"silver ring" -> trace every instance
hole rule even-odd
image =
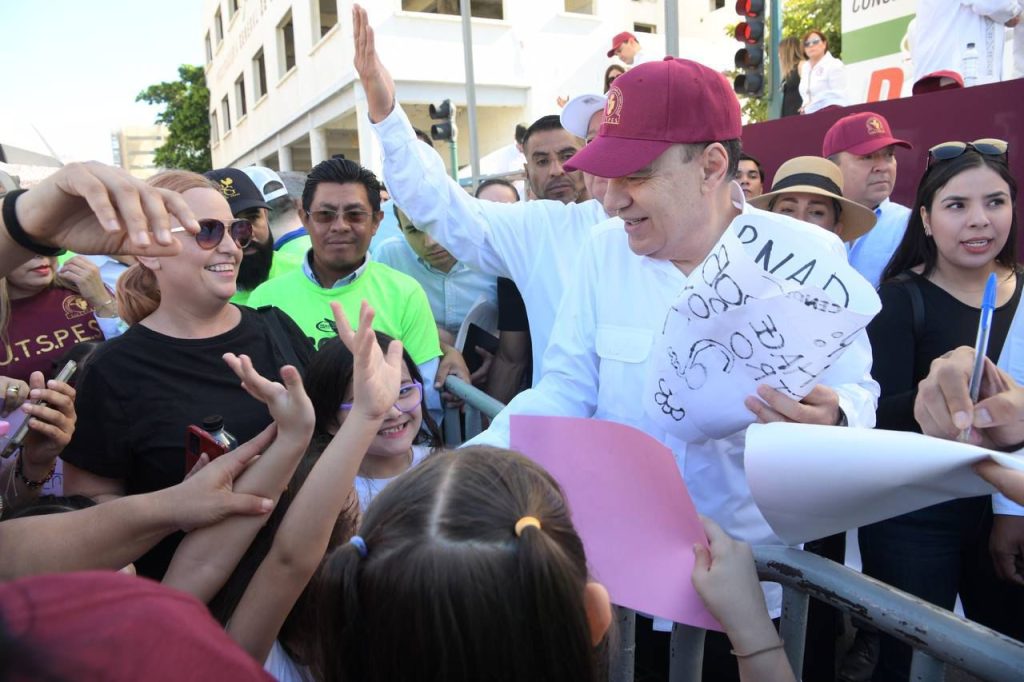
[[[6,395],[17,397],[20,393],[20,386],[17,384],[12,384],[7,387],[6,391]]]

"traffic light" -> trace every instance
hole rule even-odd
[[[432,120],[441,121],[432,125],[430,131],[431,137],[435,140],[451,142],[455,142],[457,135],[457,129],[455,123],[456,111],[456,107],[452,105],[450,99],[445,99],[439,107],[432,104],[429,107],[429,115]]]
[[[764,67],[764,49],[765,5],[764,0],[736,0],[736,12],[745,19],[738,24],[734,33],[736,39],[745,45],[736,52],[734,62],[737,69],[743,71],[734,80],[734,91],[739,95],[759,97],[763,95],[765,78]]]

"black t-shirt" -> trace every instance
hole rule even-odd
[[[75,433],[61,457],[73,465],[99,476],[123,480],[126,494],[144,493],[172,486],[184,480],[186,427],[200,424],[205,416],[222,414],[225,428],[242,443],[257,435],[272,421],[266,406],[248,395],[221,356],[227,352],[248,355],[259,374],[279,381],[279,367],[288,361],[270,331],[268,316],[275,316],[303,368],[313,351],[309,340],[286,314],[275,308],[258,311],[240,306],[241,322],[227,333],[205,339],[181,339],[163,335],[138,324],[101,346],[90,359],[77,385],[76,409],[78,417]],[[146,555],[136,566],[139,574],[161,578],[180,537],[167,539]]]
[[[872,348],[873,360],[872,376],[880,384],[881,392],[877,413],[877,427],[883,429],[920,432],[920,428],[912,414],[918,383],[928,375],[932,361],[949,351],[961,346],[974,346],[981,308],[966,305],[926,278],[908,271],[911,282],[893,281],[882,284],[878,291],[883,307],[867,328]],[[997,362],[1020,300],[1023,277],[1018,273],[1013,297],[994,312],[987,355],[993,362]],[[919,333],[915,333],[913,308],[908,287],[916,285],[921,293],[923,308],[923,319]]]
[[[529,331],[529,326],[525,304],[520,292],[515,284],[511,279],[500,277],[497,280],[498,321],[498,329],[502,331]]]

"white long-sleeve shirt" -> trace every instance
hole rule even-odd
[[[812,67],[809,61],[802,62],[800,66],[800,76],[799,91],[803,101],[803,113],[812,113],[829,106],[845,106],[849,103],[846,88],[845,68],[842,61],[834,57],[827,50],[817,64]]]
[[[373,126],[379,137],[383,153],[383,176],[391,196],[416,227],[427,232],[461,262],[485,274],[511,278],[520,290],[526,306],[533,348],[534,384],[538,382],[543,370],[543,357],[563,292],[574,271],[579,252],[592,228],[609,217],[596,199],[573,205],[547,200],[508,204],[478,200],[471,196],[447,175],[440,156],[418,140],[403,110],[396,104],[394,110],[381,122]]]
[[[911,44],[911,58],[915,82],[924,76],[942,70],[950,70],[963,74],[962,57],[968,43],[974,43],[978,53],[977,70],[977,84],[1002,81],[1002,72],[1005,31],[1004,24],[1022,12],[1022,3],[1018,0],[919,0]]]
[[[637,256],[630,251],[622,222],[615,217],[597,227],[581,255],[577,271],[564,296],[545,358],[545,373],[540,384],[516,397],[496,418],[489,429],[470,442],[509,446],[509,417],[513,414],[589,417],[623,423],[641,430],[671,447],[697,509],[720,523],[730,534],[752,544],[783,544],[770,528],[751,498],[743,467],[745,430],[723,439],[688,444],[668,434],[645,413],[643,391],[656,335],[662,328],[667,313],[688,281],[686,276],[669,261]],[[867,336],[862,333],[820,380],[834,389],[851,427],[873,427],[879,386],[870,376],[871,350]],[[784,253],[788,239],[814,243],[816,248],[845,259],[845,248],[835,235],[805,223],[749,207],[737,184],[733,189],[733,202],[745,212],[772,217],[776,253]],[[779,608],[781,591],[776,586],[767,592],[771,610]],[[803,264],[775,268],[777,276],[786,277]],[[877,295],[865,285],[865,295],[878,305]],[[737,218],[728,229],[741,230],[744,222]]]

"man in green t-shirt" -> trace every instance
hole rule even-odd
[[[380,207],[381,184],[372,172],[349,160],[330,159],[319,164],[310,172],[303,193],[300,217],[313,244],[298,269],[260,285],[249,297],[250,306],[274,305],[285,311],[316,343],[337,336],[329,303],[340,301],[352,326],[357,324],[361,301],[367,300],[375,309],[374,328],[401,341],[423,376],[425,385],[433,387],[441,353],[437,331],[425,292],[416,280],[383,264],[372,261],[368,255],[369,245],[383,217]],[[428,390],[428,402],[439,408],[440,400]]]
[[[215,183],[228,201],[234,218],[251,221],[253,228],[253,240],[244,250],[236,281],[237,291],[230,301],[247,306],[251,293],[260,285],[283,274],[299,269],[302,258],[287,254],[276,254],[273,248],[273,238],[270,231],[268,216],[270,207],[260,190],[245,172],[236,168],[223,168],[207,171],[204,175]]]

